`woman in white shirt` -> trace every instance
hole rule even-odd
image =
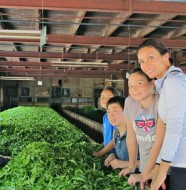
[[[165,124],[166,128],[165,134],[158,162],[160,164],[157,171],[157,175],[153,177],[153,182],[151,186],[151,190],[158,190],[164,181],[166,177],[167,171],[171,165],[170,190],[186,190],[186,76],[181,69],[176,67],[172,66],[172,60],[168,49],[160,40],[156,39],[148,39],[143,42],[139,47],[137,54],[139,63],[143,71],[151,78],[155,78],[158,80],[155,81],[156,89],[160,95],[158,107],[158,112],[159,116]]]

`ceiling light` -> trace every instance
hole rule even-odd
[[[124,80],[122,79],[105,79],[105,82],[124,82]]]
[[[23,39],[40,39],[41,37],[41,31],[39,30],[0,30],[0,38],[8,38]]]
[[[35,80],[35,78],[33,77],[18,77],[4,76],[0,76],[0,80]]]
[[[90,62],[71,62],[61,61],[63,62],[57,61],[53,61],[52,64],[52,66],[57,67],[105,67],[103,68],[108,67],[108,63],[104,63]]]

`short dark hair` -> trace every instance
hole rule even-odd
[[[168,48],[161,40],[157,39],[148,39],[144,41],[140,44],[142,45],[139,45],[137,52],[138,55],[139,50],[144,47],[152,47],[156,49],[161,55],[165,55],[163,54],[168,53],[170,54],[170,52]],[[170,56],[169,60],[170,64],[173,64],[173,60]]]
[[[154,79],[152,79],[144,72],[143,72],[141,68],[136,68],[130,72],[130,75],[136,73],[138,73],[146,78],[148,82],[152,81]]]
[[[112,86],[105,86],[103,90],[101,91],[108,90],[111,92],[112,92],[113,95],[116,96],[119,94],[117,90]]]
[[[121,96],[115,96],[111,98],[110,98],[107,103],[107,109],[109,105],[114,103],[118,103],[124,111],[124,108],[125,98]]]

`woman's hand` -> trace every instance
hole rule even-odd
[[[152,181],[150,190],[159,190],[159,187],[162,187],[162,189],[166,189],[165,183],[164,182],[166,178],[166,174],[161,174],[159,173],[156,178],[156,179]]]
[[[166,178],[166,173],[162,173],[160,178],[160,174],[158,173],[159,171],[159,165],[156,165],[154,168],[148,175],[146,174],[141,173],[142,178],[141,183],[141,190],[144,190],[145,188],[145,184],[147,180],[151,179],[152,181],[151,185],[151,189],[149,190],[158,190],[161,185],[162,189],[166,189],[166,187],[164,181]]]

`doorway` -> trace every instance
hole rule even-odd
[[[18,105],[18,87],[16,86],[4,86],[3,89],[3,109],[7,109],[11,108],[19,106]]]

